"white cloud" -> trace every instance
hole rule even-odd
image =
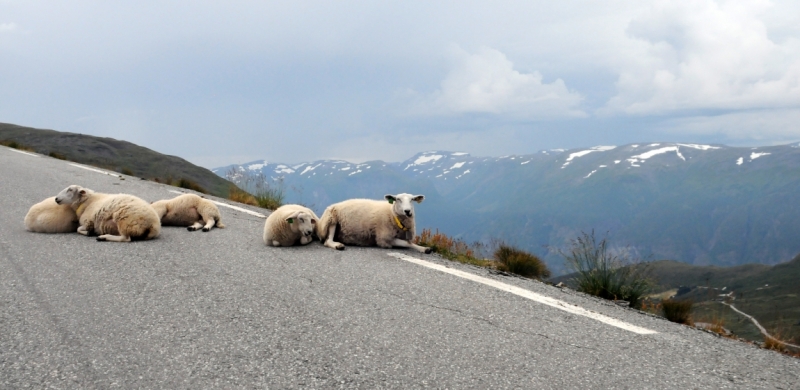
[[[502,115],[509,115],[515,118],[534,118],[576,116],[586,116],[578,107],[583,98],[579,93],[569,90],[562,79],[557,79],[550,83],[543,82],[543,76],[537,71],[524,73],[514,69],[514,64],[500,51],[486,47],[479,49],[477,53],[471,54],[458,47],[451,48],[452,68],[440,84],[440,88],[431,95],[423,99],[420,111],[427,114],[444,115],[475,113],[484,113]]]
[[[14,23],[0,23],[0,33],[12,32],[16,30],[17,30],[17,25]]]
[[[741,111],[711,116],[695,116],[669,120],[658,126],[665,132],[683,136],[691,134],[714,136],[717,142],[735,145],[770,144],[784,144],[800,140],[800,109],[766,109],[762,110]]]
[[[631,57],[620,65],[616,96],[612,97],[601,112],[636,114],[658,114],[686,110],[709,109],[747,109],[771,107],[797,107],[800,100],[800,42],[796,35],[773,40],[765,22],[771,4],[763,1],[727,1],[700,0],[686,2],[658,1],[628,25],[627,32],[630,38],[639,41],[638,50],[626,54]]]

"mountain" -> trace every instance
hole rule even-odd
[[[407,192],[426,194],[426,201],[418,207],[418,229],[433,228],[468,241],[487,241],[498,238],[541,255],[556,274],[564,272],[563,262],[553,249],[565,247],[579,232],[594,230],[618,247],[626,247],[645,259],[671,259],[695,265],[735,266],[748,263],[775,264],[792,259],[800,250],[800,149],[798,144],[752,148],[662,142],[616,146],[601,146],[570,150],[547,150],[532,154],[497,157],[476,157],[460,152],[431,151],[418,154],[400,163],[374,161],[358,164],[342,161],[325,160],[296,164],[271,163],[264,160],[212,169],[217,175],[252,173],[282,180],[287,189],[286,202],[305,204],[320,212],[330,203],[353,197],[381,198],[385,193]]]
[[[80,163],[104,168],[114,171],[148,179],[171,180],[197,184],[210,194],[227,198],[231,183],[206,169],[195,165],[181,158],[162,154],[126,141],[66,132],[30,128],[11,124],[0,123],[0,142],[15,142],[39,153]]]

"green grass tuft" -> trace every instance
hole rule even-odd
[[[512,273],[531,278],[544,279],[549,278],[551,273],[543,261],[539,257],[514,247],[501,243],[494,253],[494,259],[498,262],[497,269],[503,271]]]
[[[652,283],[647,276],[649,269],[649,264],[634,261],[629,258],[625,250],[616,255],[611,253],[606,239],[596,241],[593,230],[591,234],[583,232],[580,236],[573,240],[568,250],[557,250],[565,260],[567,267],[577,272],[574,281],[578,290],[592,295],[611,300],[623,300],[629,302],[631,307],[638,308],[642,297],[650,290]]]

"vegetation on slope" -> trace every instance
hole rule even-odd
[[[179,157],[164,155],[149,149],[124,141],[80,134],[37,129],[9,124],[0,123],[0,142],[11,144],[22,145],[35,152],[57,158],[99,167],[117,172],[166,183],[203,192],[222,197],[227,197],[231,183],[207,169],[194,165]]]

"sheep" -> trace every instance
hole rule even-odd
[[[184,194],[168,200],[161,200],[151,203],[152,206],[161,219],[162,226],[187,226],[187,230],[191,231],[195,231],[201,228],[203,232],[209,232],[213,227],[222,228],[226,226],[222,224],[220,211],[214,203],[195,194]]]
[[[75,185],[71,185],[60,192],[55,198],[56,204],[69,204],[79,218],[78,233],[88,236],[98,234],[97,241],[128,242],[132,240],[145,240],[157,237],[160,233],[161,228],[160,219],[153,208],[145,201],[132,195],[98,193],[90,189]]]
[[[316,223],[319,219],[313,211],[303,206],[291,204],[287,204],[278,208],[267,217],[264,228],[263,239],[267,246],[292,246],[299,242],[302,245],[306,245],[312,241]]]
[[[49,197],[31,207],[25,217],[24,222],[26,230],[33,232],[46,233],[64,233],[75,232],[78,226],[78,217],[74,210],[68,205],[60,205],[55,201],[55,197]]]
[[[328,247],[339,250],[346,249],[343,243],[361,246],[378,246],[382,248],[390,248],[394,247],[412,248],[423,253],[430,253],[431,249],[417,245],[411,242],[415,234],[414,210],[411,201],[419,203],[423,202],[424,196],[403,193],[396,195],[384,195],[387,202],[367,199],[351,199],[331,205],[325,210],[317,226],[317,234],[320,240]]]

